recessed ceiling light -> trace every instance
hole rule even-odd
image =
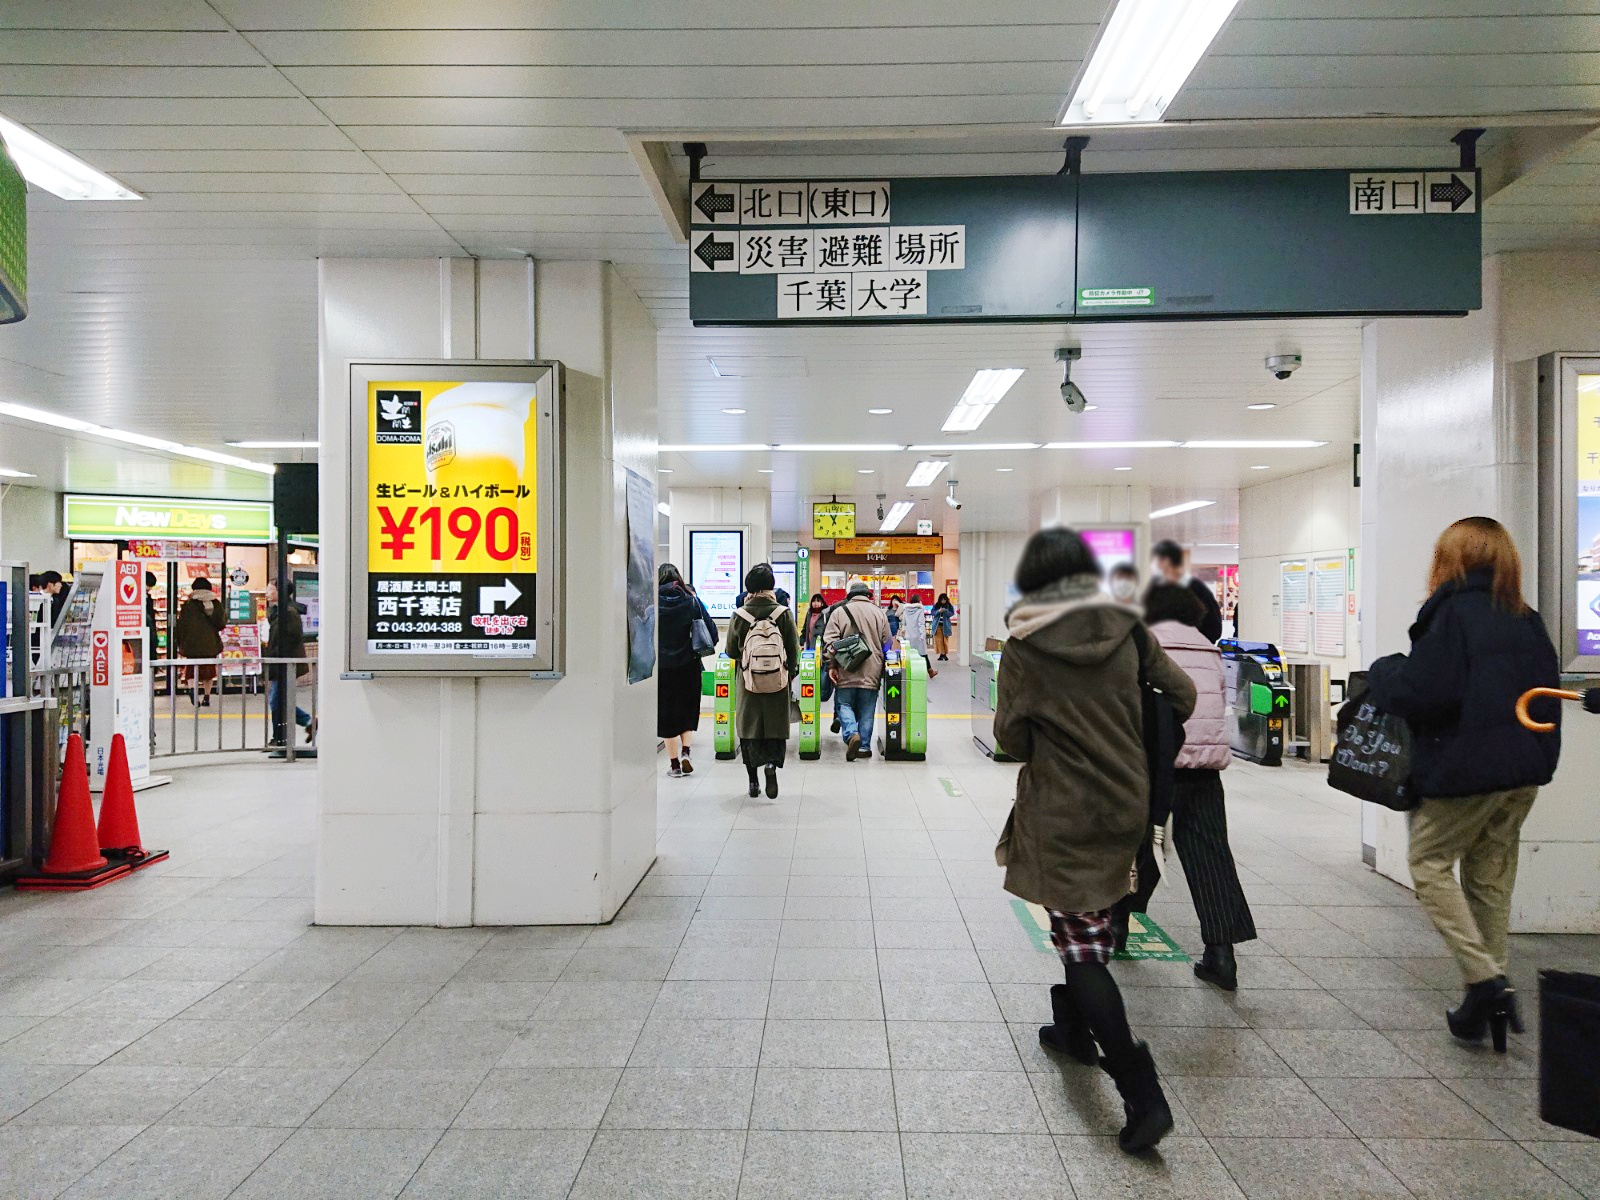
[[[941,427],[944,432],[970,432],[976,429],[1025,371],[1020,368],[979,369]]]
[[[732,407],[730,408],[724,408],[720,411],[727,415],[743,415],[748,411],[744,408]]]
[[[913,489],[926,487],[932,484],[949,465],[949,461],[945,459],[932,459],[918,462],[907,482],[906,486]]]
[[[1113,468],[1114,471],[1121,472],[1131,472],[1134,468],[1130,465],[1121,465]]]
[[[868,411],[870,415],[880,416],[893,414],[893,408],[881,407],[883,408],[869,408]]]
[[[995,470],[1000,473],[1012,473],[1015,469],[1011,467],[999,467]]]
[[[225,444],[238,448],[259,449],[316,449],[320,445],[317,441],[265,440],[250,440],[248,441],[230,441]]]
[[[769,474],[774,474],[774,469],[770,468],[759,468],[757,473]]]
[[[1249,411],[1265,411],[1274,409],[1278,406],[1273,402],[1258,402],[1256,403],[1251,403],[1246,406]]]
[[[870,474],[874,474],[875,470],[871,468],[862,468],[858,470],[858,474],[865,475]]]
[[[1060,125],[1149,123],[1159,121],[1234,9],[1238,0],[1120,0],[1103,28],[1060,121]]]
[[[1271,468],[1266,464],[1258,464],[1251,467],[1252,470],[1257,471],[1267,470]]]
[[[11,478],[15,479],[30,478],[36,478],[37,476],[31,473],[21,471],[7,468],[0,468],[0,478]]]
[[[674,469],[670,468],[658,468],[658,473],[663,474],[667,474],[674,473]]]
[[[28,182],[65,200],[143,200],[142,196],[47,140],[0,115],[0,133],[13,160]]]
[[[1153,511],[1149,515],[1151,520],[1181,514],[1214,505],[1216,500],[1196,500],[1182,503]]]
[[[275,474],[276,466],[150,436],[99,425],[48,411],[8,402],[0,402],[0,417],[7,417],[83,435],[117,442],[188,458],[269,474]]]

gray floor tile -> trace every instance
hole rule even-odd
[[[1441,1080],[1472,1077],[1533,1079],[1539,1073],[1536,1053],[1522,1040],[1512,1034],[1507,1054],[1495,1054],[1487,1040],[1481,1043],[1466,1043],[1454,1038],[1447,1029],[1408,1031],[1389,1031],[1384,1035],[1410,1058]],[[0,1056],[6,1047],[0,1046]]]
[[[379,1200],[397,1195],[438,1141],[439,1131],[391,1130],[302,1129],[291,1135],[232,1195],[237,1200],[277,1200],[291,1196],[301,1200]]]
[[[166,1200],[179,1196],[187,1200],[223,1200],[291,1135],[287,1129],[154,1126],[144,1131],[64,1193],[64,1200]]]
[[[680,943],[684,948],[775,948],[780,943],[780,932],[784,923],[778,919],[702,919],[697,916]]]
[[[306,1122],[310,1127],[416,1129],[442,1129],[449,1126],[475,1091],[487,1071],[430,1069],[426,1074],[368,1067],[355,1072]]]
[[[1078,1200],[1109,1200],[1113,1197],[1138,1197],[1142,1200],[1243,1200],[1243,1196],[1209,1144],[1202,1138],[1169,1134],[1154,1154],[1130,1155],[1120,1150],[1114,1136],[1058,1136],[1055,1140],[1066,1171]]]
[[[985,983],[935,983],[900,981],[885,981],[882,985],[884,1012],[889,1021],[974,1021],[993,1022],[1002,1019],[994,988]],[[1048,994],[1045,992],[1045,1005],[1048,1013]]]
[[[952,983],[965,982],[985,982],[988,977],[976,951],[969,947],[954,949],[924,949],[882,948],[877,951],[879,975],[885,982],[896,981]]]
[[[486,1070],[495,1065],[516,1038],[521,1023],[513,1021],[467,1021],[444,1023],[433,1021],[413,1020],[396,1031],[368,1061],[374,1067],[416,1071],[452,1070]]]
[[[1122,991],[1129,1021],[1135,1029],[1160,1026],[1180,1026],[1226,1028],[1239,1028],[1245,1026],[1245,1019],[1229,1004],[1225,995],[1210,988],[1181,988],[1123,987]],[[1044,1000],[1045,1018],[1049,1016],[1047,993]]]
[[[653,981],[628,981],[624,982],[560,982],[552,984],[549,991],[534,1012],[533,1021],[593,1019],[643,1020],[649,1013],[662,989],[663,984]]]
[[[487,1197],[516,1197],[520,1200],[564,1200],[594,1137],[589,1131],[557,1130],[480,1130],[450,1129],[443,1135],[401,1194],[407,1200],[480,1200]]]
[[[528,947],[496,941],[488,944],[469,960],[453,978],[463,980],[484,980],[504,982],[552,982],[559,978],[576,951],[576,947]]]
[[[350,1068],[320,1068],[235,1067],[224,1069],[167,1115],[166,1123],[189,1126],[244,1127],[299,1127],[350,1076]]]
[[[1581,1143],[1537,1141],[1523,1143],[1523,1148],[1532,1154],[1570,1185],[1586,1197],[1600,1197],[1600,1142],[1591,1139]]]
[[[875,945],[873,922],[865,920],[788,920],[781,922],[778,944],[780,948],[819,948],[870,949]]]
[[[98,1018],[58,1016],[46,1019],[0,1045],[0,1064],[75,1065],[92,1066],[105,1060],[145,1035],[161,1023],[161,1018],[145,1017]]]
[[[106,1064],[91,1069],[12,1119],[15,1125],[117,1125],[153,1123],[206,1083],[216,1072],[209,1068],[169,1066],[114,1066]]]
[[[895,1098],[901,1129],[908,1132],[1017,1133],[1047,1133],[1047,1128],[1027,1075],[1020,1071],[994,1072],[964,1071],[922,1071],[894,1070]]]
[[[1435,1079],[1360,1078],[1319,1078],[1306,1081],[1322,1100],[1359,1137],[1496,1139],[1505,1135],[1447,1087]]]
[[[441,985],[433,982],[412,983],[387,980],[358,979],[351,977],[333,985],[314,1000],[299,1015],[307,1019],[344,1021],[386,1018],[401,1022],[408,1020],[439,992]]]
[[[1288,960],[1323,988],[1331,990],[1398,990],[1427,991],[1430,986],[1397,962],[1388,959],[1355,957],[1347,958],[1302,956],[1291,953]]]
[[[817,1020],[770,1020],[766,1023],[759,1064],[764,1067],[825,1068],[829,1067],[888,1068],[890,1064],[885,1027],[883,1021]]]
[[[664,980],[677,952],[676,947],[658,948],[595,946],[587,943],[570,959],[559,978],[568,982],[599,982],[641,980]]]
[[[1293,1074],[1288,1064],[1254,1030],[1186,1027],[1153,1027],[1144,1031],[1160,1072],[1168,1075],[1281,1077]]]
[[[265,948],[184,947],[172,951],[136,974],[133,979],[204,980],[219,982],[230,981],[263,960],[271,951]]]
[[[319,1021],[298,1017],[286,1023],[250,1050],[238,1061],[238,1065],[250,1066],[321,1068],[358,1067],[374,1055],[400,1028],[401,1022],[397,1017],[349,1021]]]
[[[779,951],[773,947],[744,948],[734,947],[686,947],[679,950],[674,958],[667,979],[672,980],[768,980],[773,978],[774,962]]]
[[[739,1192],[740,1200],[896,1200],[906,1195],[899,1139],[891,1133],[752,1130],[748,1135]]]
[[[242,981],[224,984],[184,1011],[183,1019],[208,1020],[250,1020],[287,1021],[302,1011],[330,986],[330,982],[255,982]]]
[[[898,1070],[973,1071],[1018,1071],[1022,1065],[1007,1026],[999,1022],[894,1022],[887,1024],[892,1066]]]
[[[778,948],[773,966],[774,983],[799,980],[842,980],[871,981],[879,978],[878,953],[875,949],[789,947]]]
[[[0,1129],[0,1194],[11,1200],[50,1200],[140,1133],[143,1123],[125,1126],[99,1126],[87,1138],[82,1128],[69,1126],[37,1127],[10,1125]]]
[[[1260,1036],[1300,1076],[1419,1077],[1428,1074],[1427,1069],[1406,1054],[1382,1033],[1372,1030],[1272,1030],[1262,1030]]]
[[[597,1129],[622,1072],[617,1069],[562,1069],[491,1069],[455,1121],[457,1128],[511,1129]]]
[[[713,1129],[742,1130],[748,1125],[756,1071],[749,1068],[628,1068],[624,1072],[601,1122],[607,1129]]]
[[[1126,1122],[1124,1106],[1109,1076],[1104,1071],[1067,1060],[1051,1073],[1029,1071],[1028,1076],[1048,1129],[1054,1134],[1115,1134]],[[1176,1134],[1181,1136],[1198,1135],[1199,1131],[1188,1115],[1181,1101],[1169,1087],[1166,1092],[1174,1117]]]
[[[519,1021],[529,1019],[549,990],[549,984],[540,982],[518,982],[458,978],[442,986],[415,1014],[416,1019],[427,1021]]]
[[[1034,1135],[989,1135],[904,1133],[901,1138],[907,1193],[912,1200],[1073,1200],[1073,1192],[1055,1144],[1050,1137]]]
[[[0,1124],[4,1122],[71,1082],[88,1068],[81,1066],[54,1066],[31,1064],[0,1063]]]
[[[1502,1200],[1513,1195],[1520,1200],[1574,1200],[1579,1194],[1522,1147],[1503,1141],[1486,1141],[1401,1139],[1367,1141],[1367,1145],[1419,1200]]]
[[[602,1130],[595,1138],[571,1192],[572,1200],[627,1200],[645,1196],[667,1200],[731,1200],[737,1195],[745,1138],[743,1131],[690,1130]]]
[[[1336,1197],[1366,1200],[1403,1200],[1411,1194],[1362,1142],[1349,1138],[1212,1138],[1211,1146],[1249,1200],[1303,1200],[1307,1197]]]
[[[1338,989],[1330,993],[1369,1026],[1382,1030],[1435,1030],[1445,1028],[1444,1012],[1456,999],[1436,991],[1357,989]]]
[[[32,976],[15,976],[0,979],[0,1016],[54,1016],[108,987],[112,981],[100,979],[61,979]]]
[[[883,1132],[894,1131],[897,1127],[892,1085],[889,1070],[763,1068],[757,1076],[754,1106],[750,1118],[750,1129]]]
[[[768,980],[742,981],[669,981],[662,984],[657,998],[649,1012],[650,1017],[665,1019],[762,1019],[766,1017],[772,985]]]
[[[773,984],[766,1016],[770,1019],[809,1019],[882,1020],[885,1011],[881,987],[876,981],[821,980],[791,980]]]
[[[219,1068],[232,1065],[279,1027],[279,1023],[271,1021],[224,1021],[170,1020],[157,1027],[107,1060],[112,1065],[172,1065]]]
[[[1367,1027],[1357,1006],[1344,1004],[1340,999],[1321,990],[1265,989],[1248,987],[1228,998],[1229,1005],[1252,1027],[1258,1029],[1358,1029]],[[1363,991],[1346,994],[1361,997],[1412,997],[1415,993],[1397,992]]]
[[[728,921],[779,920],[784,916],[785,894],[780,892],[772,895],[708,896],[701,899],[695,913],[695,921]]]
[[[1445,1086],[1468,1103],[1508,1136],[1519,1141],[1584,1141],[1585,1135],[1547,1124],[1540,1119],[1537,1080],[1530,1078],[1463,1077],[1443,1079]]]
[[[517,1031],[498,1059],[491,1065],[503,1068],[621,1067],[627,1064],[643,1023],[636,1021],[592,1020],[530,1022]]]
[[[758,1065],[761,1054],[764,1022],[751,1019],[664,1019],[653,1017],[646,1024],[625,1065],[636,1067],[741,1067],[752,1068]]]
[[[1203,1135],[1210,1137],[1339,1137],[1351,1135],[1345,1126],[1300,1079],[1166,1077],[1163,1084],[1180,1099]]]

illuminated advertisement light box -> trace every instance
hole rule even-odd
[[[68,494],[63,497],[65,537],[72,540],[182,539],[234,543],[269,543],[275,537],[270,502]]]
[[[942,535],[920,537],[842,538],[835,541],[834,552],[843,555],[878,555],[917,556],[936,555],[943,552]]]
[[[559,445],[561,386],[560,364],[549,362],[352,362],[350,369],[350,519],[348,668],[351,672],[437,675],[558,674],[562,669]]]
[[[726,620],[734,614],[736,597],[744,590],[744,529],[691,528],[686,530],[688,539],[690,583],[712,617],[718,620]]]

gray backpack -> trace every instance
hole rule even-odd
[[[789,682],[786,664],[787,658],[784,640],[773,614],[757,619],[747,608],[740,608],[736,614],[750,623],[742,644],[740,668],[743,690],[751,694],[764,694],[781,692],[787,689]]]

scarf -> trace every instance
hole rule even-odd
[[[1071,609],[1093,605],[1117,608],[1139,616],[1141,609],[1115,601],[1102,594],[1099,575],[1086,573],[1061,578],[1043,588],[1024,594],[1004,615],[1009,636],[1023,638],[1051,624]]]

